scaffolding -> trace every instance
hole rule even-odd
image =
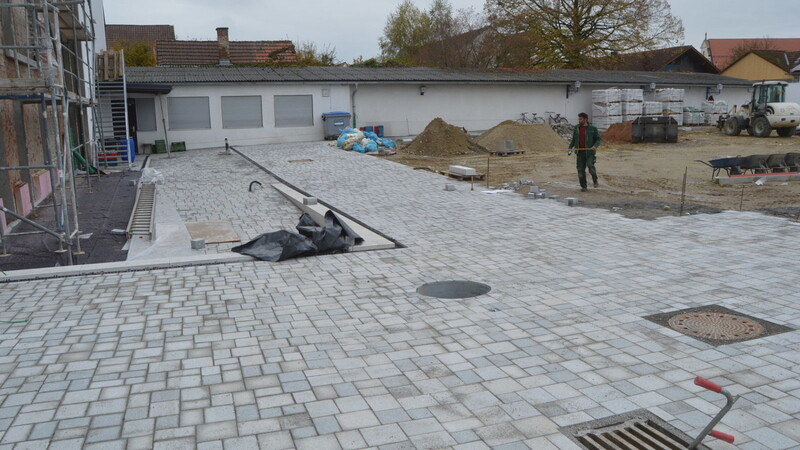
[[[36,228],[35,233],[44,233],[57,237],[59,244],[58,253],[67,253],[67,264],[74,264],[74,255],[82,254],[76,195],[76,160],[82,165],[91,190],[91,176],[97,153],[97,142],[88,126],[90,114],[95,116],[95,44],[91,0],[5,0],[0,6],[0,71],[0,99],[22,123],[23,141],[40,139],[41,157],[29,145],[8,149],[0,142],[4,155],[0,155],[0,174],[4,173],[13,197],[14,209],[0,205],[0,212]],[[39,200],[43,204],[44,189],[50,189],[55,225],[45,225],[27,216]],[[16,233],[5,234],[0,223],[0,256],[8,256],[7,238]],[[20,187],[19,193],[11,185],[11,179],[16,179]],[[38,127],[39,136],[29,132]],[[22,189],[24,180],[28,180],[27,189]],[[37,114],[26,114],[33,107]]]

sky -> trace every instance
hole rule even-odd
[[[383,32],[388,14],[395,10],[400,0],[233,0],[104,0],[105,18],[107,24],[174,24],[177,40],[216,40],[216,27],[229,27],[230,40],[291,40],[295,42],[312,42],[321,50],[334,49],[338,61],[351,62],[358,57],[370,58],[380,55],[378,41]],[[764,38],[800,37],[800,8],[795,0],[763,0],[755,10],[752,2],[741,0],[669,0],[673,14],[683,20],[685,31],[684,43],[699,48],[707,32],[709,38]],[[486,0],[450,0],[455,9],[471,8],[481,11]],[[413,0],[419,8],[428,8],[431,0]]]

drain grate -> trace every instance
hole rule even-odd
[[[790,328],[742,314],[717,305],[706,306],[648,316],[644,318],[705,342],[714,345],[719,345],[744,341],[781,333],[793,330]]]
[[[648,449],[685,450],[692,439],[687,435],[646,410],[638,410],[621,415],[606,418],[562,428],[561,431],[585,449],[596,450],[619,449],[619,450]],[[708,448],[700,444],[699,448]]]
[[[155,184],[141,184],[136,198],[134,208],[127,227],[127,237],[130,239],[133,235],[152,237],[155,203],[156,188]]]

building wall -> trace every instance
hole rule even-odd
[[[157,139],[165,139],[162,117],[162,110],[167,122],[167,137],[169,142],[185,141],[187,148],[209,148],[222,146],[226,137],[231,144],[245,145],[322,140],[323,130],[322,113],[336,111],[350,111],[350,88],[346,85],[290,85],[243,84],[239,85],[205,85],[175,86],[169,94],[155,97],[156,122],[158,130],[154,132],[137,132],[138,145],[154,143]],[[184,130],[170,129],[169,121],[168,102],[169,97],[209,97],[209,104],[211,129]],[[224,129],[222,123],[221,96],[254,96],[261,95],[262,115],[262,128]],[[313,125],[306,127],[275,127],[274,103],[273,99],[275,95],[313,95]],[[327,91],[328,97],[323,97],[323,91]]]
[[[758,81],[763,80],[789,80],[793,78],[784,71],[784,70],[767,61],[759,56],[751,53],[747,55],[732,65],[721,74],[727,76]]]
[[[487,130],[503,121],[519,119],[522,112],[534,112],[544,118],[548,110],[562,115],[575,124],[579,112],[591,112],[591,90],[609,88],[613,85],[583,85],[579,91],[567,97],[566,85],[447,85],[425,84],[425,95],[420,95],[420,84],[359,84],[357,90],[354,85],[253,84],[235,85],[203,85],[175,86],[168,95],[155,97],[157,131],[137,133],[137,144],[152,144],[158,139],[165,139],[160,102],[167,117],[167,133],[169,142],[184,141],[189,149],[221,147],[226,137],[232,145],[247,145],[322,140],[324,133],[320,114],[333,111],[346,111],[354,114],[356,126],[383,125],[386,136],[406,136],[420,134],[433,118],[439,117],[451,124],[476,132]],[[179,130],[169,129],[168,97],[209,97],[211,129]],[[242,129],[222,129],[221,96],[261,95],[263,127]],[[314,124],[307,127],[275,128],[273,96],[278,95],[299,95],[312,95]],[[727,101],[731,104],[740,104],[748,99],[746,88],[725,87],[714,99]],[[706,98],[706,89],[702,87],[686,87],[685,92],[685,105],[699,107]],[[355,112],[351,107],[351,94],[355,101]],[[323,97],[323,89],[330,93],[328,97]]]

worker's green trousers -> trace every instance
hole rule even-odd
[[[596,155],[596,150],[580,150],[576,151],[577,157],[577,168],[579,180],[581,188],[587,188],[587,181],[585,171],[587,167],[592,177],[593,183],[597,184],[598,178],[595,167]]]

